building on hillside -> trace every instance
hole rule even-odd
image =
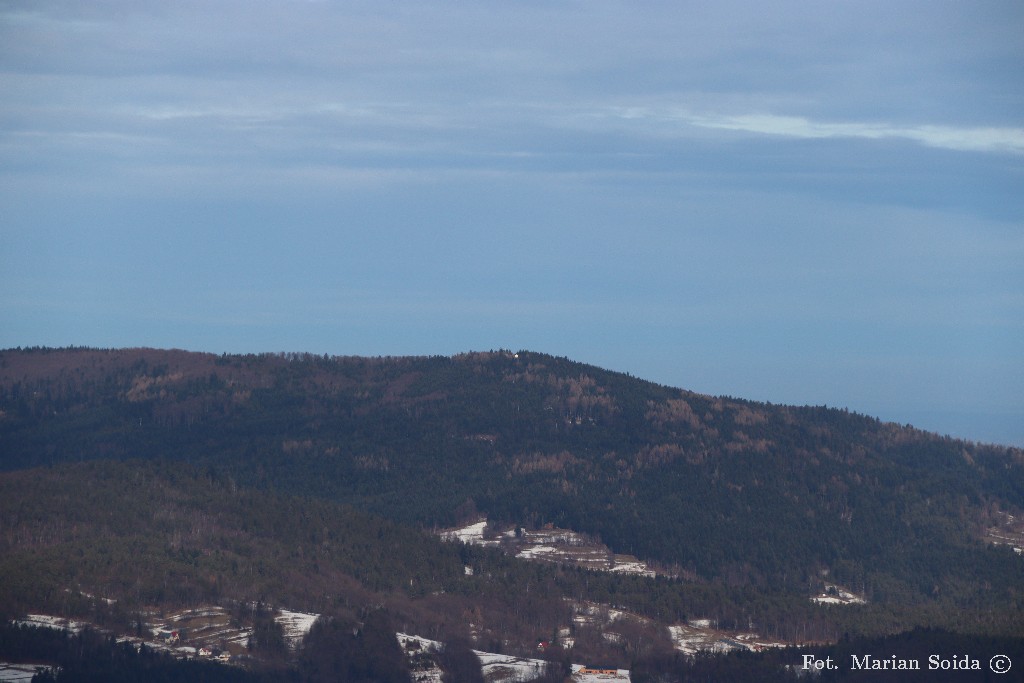
[[[593,668],[582,665],[573,664],[572,667],[572,679],[573,683],[630,683],[631,680],[629,670],[622,669],[600,668]]]
[[[162,629],[156,634],[159,640],[164,643],[172,645],[178,643],[180,639],[180,633],[176,630],[170,630]]]

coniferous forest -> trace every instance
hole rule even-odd
[[[847,656],[858,648],[929,647],[1019,648],[1024,626],[1024,560],[1006,540],[1024,507],[1024,453],[1017,449],[964,442],[834,408],[781,406],[696,394],[541,353],[500,351],[424,358],[343,358],[302,354],[222,355],[143,349],[9,349],[0,353],[0,612],[5,624],[32,611],[79,617],[112,632],[129,632],[147,610],[208,604],[270,604],[325,615],[298,650],[276,647],[273,632],[255,638],[257,667],[189,673],[190,681],[236,676],[329,680],[406,680],[409,671],[384,665],[402,657],[375,654],[396,630],[493,652],[529,652],[573,620],[572,603],[611,605],[661,625],[620,635],[614,643],[578,627],[572,653],[553,648],[543,656],[563,668],[570,659],[631,668],[634,680],[727,680],[782,679],[805,650],[690,657],[673,649],[664,627],[697,619]],[[516,560],[498,549],[441,542],[435,531],[484,517],[497,527],[574,529],[659,568],[656,578]],[[88,660],[116,667],[166,667],[166,681],[185,675],[156,653],[122,652],[101,634],[80,634],[43,648],[97,653]],[[833,584],[863,595],[864,604],[818,605],[809,599]],[[3,645],[9,650],[32,639],[8,628]],[[66,660],[65,680],[93,680]],[[841,670],[833,680],[874,680]],[[458,671],[458,648],[452,647],[449,667]]]

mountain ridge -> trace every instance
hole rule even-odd
[[[473,352],[450,357],[336,357],[307,354],[218,355],[174,350],[37,349],[0,351],[0,462],[6,471],[85,460],[181,461],[243,489],[322,498],[420,528],[447,526],[482,513],[497,523],[536,528],[549,524],[597,537],[616,552],[655,561],[705,585],[808,600],[829,584],[855,587],[904,627],[934,623],[909,616],[951,609],[1011,615],[1023,605],[1024,563],[1008,548],[988,544],[985,531],[1024,508],[1024,450],[957,440],[834,408],[785,406],[697,394],[562,358],[526,351]]]

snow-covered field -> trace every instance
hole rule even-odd
[[[439,650],[441,646],[439,642],[424,638],[419,636],[401,633],[396,633],[399,644],[409,660],[411,667],[411,676],[414,683],[442,683],[443,672],[431,657],[422,657]]]
[[[481,661],[484,678],[490,683],[523,683],[536,679],[544,673],[547,662],[542,660],[523,658],[513,656],[474,651]]]
[[[307,635],[313,624],[320,615],[311,613],[296,612],[283,609],[279,609],[275,617],[275,621],[281,625],[284,633],[285,640],[292,649],[295,649]]]
[[[512,655],[498,654],[474,650],[481,663],[484,679],[490,683],[525,683],[541,676],[548,663],[543,660],[519,657]],[[400,645],[411,659],[421,653],[430,653],[440,651],[443,647],[442,643],[410,634],[398,633],[397,637]],[[413,671],[413,679],[419,683],[440,683],[443,672],[437,666]]]
[[[998,524],[987,530],[986,537],[989,542],[1001,545],[1009,545],[1018,554],[1024,554],[1024,521],[1006,512],[996,512]]]
[[[213,606],[167,614],[144,625],[149,633],[147,637],[121,636],[118,642],[129,642],[188,658],[210,656],[210,652],[224,649],[224,655],[244,652],[251,629],[232,624],[232,614],[225,608]],[[525,683],[542,676],[548,663],[543,660],[479,651],[474,651],[480,661],[485,680],[489,683]],[[396,637],[404,652],[414,662],[413,679],[418,683],[441,683],[443,673],[428,655],[442,649],[441,643],[415,635],[398,633]],[[319,615],[280,609],[276,611],[275,620],[282,625],[286,640],[294,647],[307,633]],[[15,623],[58,629],[80,631],[86,624],[48,615],[31,614]],[[29,681],[45,665],[0,663],[0,683],[11,681]],[[581,665],[575,665],[574,680],[580,683],[603,681],[629,681],[628,671],[617,671],[613,674],[589,672]],[[580,606],[582,612],[593,614],[593,619],[610,623],[633,615],[603,606],[588,603]],[[179,634],[177,642],[170,639],[171,633]],[[564,628],[559,633],[568,636],[569,628]]]
[[[445,541],[457,541],[469,544],[480,545],[499,545],[500,539],[492,539],[488,540],[484,538],[484,532],[487,526],[487,520],[482,520],[458,529],[445,530],[440,533],[441,539]]]
[[[692,620],[686,624],[668,626],[669,633],[676,649],[686,654],[695,655],[701,652],[723,653],[734,650],[759,650],[772,647],[785,647],[786,643],[764,638],[754,633],[726,632],[713,628],[709,619]]]
[[[36,673],[52,669],[52,667],[43,665],[31,664],[19,664],[0,662],[0,682],[7,683],[28,683]]]
[[[410,672],[411,677],[414,683],[443,683],[443,670],[435,665],[433,665],[428,668],[422,669],[417,669]]]
[[[838,604],[842,605],[859,604],[866,604],[867,600],[860,596],[840,586],[828,586],[825,593],[812,597],[810,601],[821,604]]]
[[[492,534],[485,533],[488,525],[487,520],[480,520],[459,528],[442,530],[439,535],[444,540],[476,545],[504,547],[510,554],[523,559],[576,565],[589,569],[655,576],[656,572],[635,557],[613,554],[607,547],[573,530],[553,528],[530,530],[509,528]]]
[[[695,655],[701,652],[723,653],[733,650],[759,650],[771,647],[785,647],[786,643],[772,640],[751,632],[739,632],[720,630],[711,619],[695,619],[683,624],[668,626],[669,635],[676,649],[688,655]],[[604,638],[611,643],[618,643],[622,636],[618,634],[616,624],[620,622],[629,622],[650,627],[657,625],[650,618],[598,603],[582,602],[573,604],[573,622],[576,627],[600,629]]]
[[[217,606],[210,606],[202,608],[173,613],[160,620],[155,620],[150,626],[154,634],[160,631],[176,630],[183,631],[187,636],[187,643],[183,642],[179,645],[213,650],[226,649],[232,654],[241,654],[245,652],[251,632],[250,628],[232,625],[232,619],[228,609]],[[180,654],[185,654],[177,648],[172,651]]]
[[[609,569],[609,571],[618,573],[637,574],[644,576],[652,577],[656,577],[656,572],[652,570],[644,563],[630,556],[616,555],[614,559],[613,564]]]
[[[24,625],[49,628],[59,630],[65,630],[75,633],[79,633],[87,624],[54,616],[35,614],[28,614],[24,620],[18,620],[14,622],[17,625]]]

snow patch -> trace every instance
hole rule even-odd
[[[812,597],[810,601],[820,604],[839,604],[843,605],[856,604],[866,604],[867,600],[860,596],[840,586],[831,585],[826,587],[826,591],[817,596]]]
[[[402,633],[395,633],[399,643],[406,651],[417,652],[436,652],[442,649],[442,644],[438,641],[432,640],[414,635]]]
[[[448,530],[441,533],[442,540],[449,541],[458,541],[469,544],[486,545],[498,545],[498,540],[484,540],[484,532],[487,526],[487,520],[482,520],[458,529]]]
[[[23,625],[47,628],[58,630],[65,630],[74,633],[80,633],[86,625],[85,623],[54,616],[37,614],[28,614],[24,620],[20,620],[14,621],[15,625]]]
[[[283,635],[286,641],[292,649],[296,648],[309,632],[312,626],[320,615],[312,613],[296,612],[283,609],[279,609],[274,619],[278,624],[282,625]]]
[[[484,678],[489,683],[525,683],[540,677],[548,664],[544,660],[524,658],[515,656],[491,653],[473,650],[480,661]],[[433,653],[443,649],[443,643],[411,634],[397,633],[396,636],[400,645],[408,656],[412,657],[420,653]],[[441,681],[442,673],[439,668],[434,667],[411,672],[416,683],[437,683]]]
[[[686,625],[678,624],[667,627],[675,649],[689,655],[695,655],[701,652],[723,653],[736,650],[760,651],[767,648],[786,647],[785,643],[764,638],[755,633],[723,632],[711,627],[711,619],[690,620]]]
[[[42,672],[51,671],[54,667],[43,665],[0,662],[0,682],[5,683],[29,683],[36,674]]]
[[[524,658],[513,656],[474,651],[481,662],[484,679],[490,683],[524,683],[538,678],[544,674],[548,663],[543,660]]]
[[[460,528],[440,530],[439,535],[442,540],[502,548],[514,556],[522,559],[567,564],[600,571],[609,571],[653,577],[658,574],[642,561],[630,555],[615,555],[602,543],[572,530],[549,527],[533,530],[514,527],[503,530],[489,529],[485,518]]]

